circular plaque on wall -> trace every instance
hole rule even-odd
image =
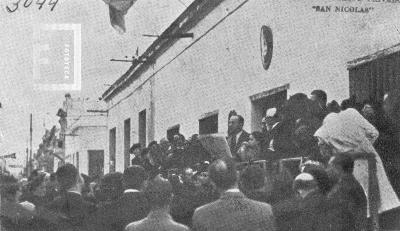
[[[262,64],[265,70],[269,70],[268,69],[271,63],[273,51],[273,36],[271,28],[267,26],[263,25],[261,28],[260,39],[260,44],[261,56]]]

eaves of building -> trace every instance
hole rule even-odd
[[[186,33],[196,25],[207,15],[221,3],[225,0],[195,0],[166,30],[158,37],[138,59],[141,60],[147,60],[147,62],[132,65],[125,74],[124,74],[102,94],[102,99],[107,102],[125,89],[137,79],[166,51],[179,40],[176,35]]]
[[[383,58],[398,52],[400,51],[400,43],[397,44],[391,47],[381,50],[378,51],[372,54],[367,55],[353,60],[348,62],[347,63],[347,69],[349,70],[353,69],[362,65],[373,61],[378,59]]]

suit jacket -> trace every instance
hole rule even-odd
[[[131,161],[131,165],[136,165],[143,166],[143,160],[138,157],[134,157]]]
[[[23,206],[16,202],[10,202],[5,200],[1,201],[0,212],[0,230],[12,231],[41,230],[36,228],[38,227],[33,228],[34,222],[35,222],[34,217],[35,213],[26,209]]]
[[[367,199],[363,189],[359,182],[355,178],[351,173],[342,177],[339,181],[332,189],[328,194],[328,199],[327,204],[330,208],[335,210],[340,211],[340,216],[337,217],[338,220],[334,222],[343,224],[341,230],[365,230],[367,221]]]
[[[174,221],[170,215],[169,214],[161,213],[163,212],[152,211],[147,217],[139,221],[134,222],[129,224],[126,228],[125,230],[128,231],[189,231],[188,227],[178,223]]]
[[[121,230],[124,228],[120,226],[118,211],[119,213],[119,206],[118,201],[101,201],[97,206],[97,210],[95,214],[95,220],[96,230],[101,231],[108,231]]]
[[[298,156],[298,151],[293,141],[294,129],[294,125],[293,121],[282,121],[277,124],[270,132],[269,137],[270,143],[273,149],[272,151],[268,149],[268,160],[274,160],[293,157]]]
[[[340,215],[339,211],[328,207],[326,203],[326,196],[322,194],[319,190],[309,193],[305,198],[294,197],[274,204],[273,211],[277,218],[277,225],[280,231],[311,231],[309,230],[318,231],[344,231],[342,223],[337,219]]]
[[[44,206],[46,210],[52,212],[47,214],[43,212],[43,216],[48,216],[52,215],[57,214],[56,218],[61,218],[57,225],[57,230],[90,230],[90,224],[94,223],[92,219],[96,209],[95,205],[89,202],[85,201],[81,195],[73,192],[68,192],[63,194],[52,202]]]
[[[294,221],[292,224],[293,226],[291,230],[306,231],[312,230],[317,231],[323,231],[330,230],[326,224],[325,220],[332,216],[327,216],[326,214],[328,211],[324,209],[325,197],[323,194],[318,191],[315,191],[306,196],[305,198],[299,201],[298,210],[299,213],[295,213]]]
[[[121,230],[127,225],[132,222],[138,221],[144,218],[149,214],[150,208],[147,200],[143,192],[125,192],[119,200],[118,205],[119,208],[118,217],[119,226]]]
[[[228,136],[227,140],[229,145],[232,156],[232,157],[236,158],[237,157],[237,153],[239,149],[243,143],[243,142],[247,142],[249,139],[250,134],[248,133],[244,130],[242,130],[242,133],[237,141],[235,146],[233,146],[232,141],[232,139],[236,138],[236,135],[232,135]]]
[[[209,231],[213,230],[218,231],[266,231],[275,230],[275,226],[271,206],[268,204],[251,200],[246,197],[242,192],[224,192],[220,199],[216,201],[203,206],[197,209],[196,210],[193,217],[193,230],[198,231]]]

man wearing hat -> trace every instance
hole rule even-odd
[[[142,148],[140,143],[135,143],[137,144],[133,144],[131,148],[130,147],[129,152],[131,156],[131,165],[138,165],[142,166],[144,161],[141,154],[142,152]]]
[[[272,130],[273,131],[279,123],[279,119],[277,115],[277,109],[275,108],[271,108],[266,111],[266,115],[262,120],[263,129],[262,130],[265,137],[264,143],[263,146],[271,151],[273,151],[274,150],[271,142],[273,138],[272,134],[273,134]]]
[[[275,160],[293,157],[297,155],[297,150],[292,141],[293,124],[291,120],[281,120],[280,114],[276,108],[271,108],[267,110],[265,120],[267,133],[266,137],[267,137],[265,145],[267,153],[266,160]]]

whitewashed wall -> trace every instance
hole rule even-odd
[[[346,62],[391,46],[400,42],[400,35],[394,25],[400,25],[400,4],[378,3],[363,2],[363,6],[371,6],[375,8],[370,14],[348,13],[319,13],[311,8],[315,5],[325,5],[362,6],[358,3],[326,0],[295,1],[291,0],[272,1],[258,0],[226,0],[190,31],[194,33],[194,39],[181,39],[157,60],[156,64],[126,89],[108,102],[109,112],[108,130],[117,126],[117,171],[123,170],[123,121],[131,117],[131,144],[137,142],[138,113],[145,108],[150,109],[150,95],[152,89],[155,103],[154,120],[155,140],[165,137],[167,128],[177,124],[181,124],[181,133],[187,136],[198,132],[198,120],[204,113],[219,110],[219,132],[227,131],[227,115],[232,108],[245,117],[245,129],[250,130],[251,112],[251,104],[249,96],[290,83],[289,95],[299,92],[309,93],[314,89],[324,89],[328,94],[328,99],[340,101],[348,97],[348,72],[346,68]],[[274,48],[272,62],[268,72],[262,68],[260,53],[260,31],[262,24],[271,27],[274,37]],[[153,88],[150,87],[150,81],[144,82],[151,77],[154,82]],[[148,109],[148,126],[150,113]]]

